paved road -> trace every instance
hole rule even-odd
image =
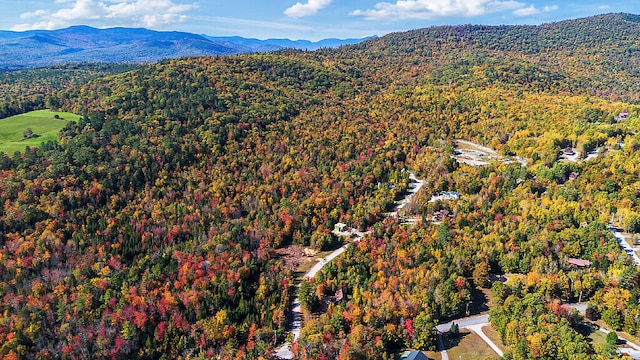
[[[438,334],[438,350],[440,351],[441,357],[442,360],[449,360],[449,358],[446,349],[445,349],[442,337],[442,334]]]
[[[629,355],[632,359],[636,360],[640,359],[640,346],[632,342],[623,339],[628,347],[620,347],[618,348],[620,352]],[[612,331],[611,330],[603,328],[599,328],[598,330],[603,333],[607,334]]]
[[[624,238],[622,234],[615,228],[611,225],[609,225],[609,229],[616,238],[618,241],[621,247],[627,254],[629,256],[632,258],[637,266],[640,266],[640,259],[631,246]]]
[[[300,336],[300,331],[302,327],[302,313],[298,293],[298,291],[291,308],[292,314],[292,321],[290,325],[294,343]],[[319,260],[303,277],[303,279],[312,278],[325,266],[335,258],[343,253],[349,244],[347,244],[332,252],[324,258]],[[413,173],[409,173],[409,177],[413,185],[409,188],[408,193],[396,208],[389,216],[396,217],[399,210],[403,208],[420,189],[424,185],[424,181],[417,179]],[[292,359],[294,355],[290,350],[291,344],[286,343],[277,349],[274,355],[280,359]],[[351,231],[357,236],[354,240],[356,242],[367,233],[356,232]]]
[[[569,306],[574,309],[578,311],[579,313],[584,314],[588,306],[588,304],[584,302],[582,303],[574,303],[566,304]]]
[[[405,198],[399,201],[397,206],[395,207],[393,212],[391,212],[388,216],[393,218],[397,217],[399,211],[403,208],[410,202],[412,198],[424,185],[424,181],[416,178],[414,173],[409,173],[409,179],[411,180],[411,184],[407,190],[408,193]]]
[[[344,252],[349,244],[347,244],[337,249],[328,255],[324,258],[319,260],[302,278],[308,278],[310,279],[315,277],[315,276],[321,269],[335,258]]]
[[[440,332],[444,332],[448,331],[453,323],[457,323],[459,328],[463,328],[475,325],[483,324],[487,324],[488,322],[489,315],[483,314],[484,315],[479,315],[468,317],[453,320],[447,323],[441,324],[436,326],[436,329]]]

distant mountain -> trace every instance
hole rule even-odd
[[[262,40],[250,38],[245,38],[236,36],[230,37],[219,37],[207,36],[205,35],[206,38],[215,42],[227,43],[239,46],[243,46],[254,51],[262,52],[265,51],[270,51],[287,48],[291,48],[305,50],[316,50],[322,48],[334,48],[346,45],[356,44],[372,38],[377,38],[377,36],[373,36],[362,38],[340,39],[331,38],[322,40],[315,42],[304,40],[276,39],[270,39]]]
[[[238,37],[211,37],[183,32],[165,32],[134,28],[120,28],[98,29],[87,26],[75,26],[64,29],[54,30],[37,30],[22,32],[0,31],[0,71],[15,70],[71,62],[152,62],[167,58],[208,55],[228,55],[242,53],[271,51],[286,48],[292,48],[312,50],[324,47],[337,47],[341,45],[358,43],[366,39],[349,39],[345,40],[331,39],[314,42],[300,40],[296,41],[281,39],[261,40]]]

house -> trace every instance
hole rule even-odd
[[[430,198],[429,202],[434,202],[440,200],[440,201],[451,200],[456,200],[460,198],[461,194],[457,192],[453,191],[448,191],[444,192],[441,192],[435,195]]]
[[[343,223],[336,223],[334,226],[334,231],[337,232],[346,232],[347,230],[347,225]]]
[[[447,209],[443,209],[433,213],[432,220],[434,222],[441,222],[449,215],[449,211]]]
[[[322,300],[326,305],[333,304],[334,304],[343,300],[344,298],[344,294],[342,289],[340,289],[332,296],[324,296]]]
[[[573,258],[569,258],[567,261],[568,264],[573,265],[577,267],[589,267],[591,264],[592,263],[588,260]]]
[[[428,360],[428,358],[425,354],[418,350],[407,350],[400,356],[399,360]]]

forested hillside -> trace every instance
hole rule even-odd
[[[42,68],[0,73],[0,119],[30,111],[35,109],[54,108],[60,106],[55,98],[58,91],[62,91],[74,86],[78,86],[94,79],[125,72],[134,69],[139,66],[132,64],[106,64],[72,63]]]
[[[592,315],[635,336],[638,331],[638,271],[607,229],[610,222],[631,232],[640,232],[638,72],[640,24],[636,15],[615,14],[532,27],[438,27],[390,35],[339,49],[170,60],[56,91],[45,90],[33,107],[55,107],[84,117],[64,127],[57,142],[0,157],[0,218],[0,354],[9,358],[268,358],[284,339],[296,274],[286,268],[275,250],[298,244],[324,250],[339,242],[329,231],[337,221],[372,232],[312,280],[303,282],[305,311],[310,315],[296,351],[299,358],[390,358],[400,347],[435,348],[434,323],[463,315],[473,289],[491,287],[489,274],[510,274],[507,283],[494,282],[490,318],[514,357],[589,358],[603,354],[575,330],[575,318],[558,304],[589,299]],[[410,227],[384,215],[410,183],[406,168],[427,183],[405,212],[422,220]],[[455,139],[468,139],[493,148],[504,157],[479,167],[455,161]],[[428,202],[432,194],[455,190],[463,196],[456,202]],[[346,299],[323,309],[321,298],[342,289]],[[574,163],[560,156],[568,146],[583,154]],[[590,260],[588,269],[570,266],[568,257]],[[26,96],[2,107],[17,109],[33,100]],[[449,214],[437,225],[428,220],[441,209]],[[583,159],[597,149],[597,157]]]

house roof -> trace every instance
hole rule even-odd
[[[407,350],[400,356],[400,360],[428,360],[428,358],[425,354],[418,350]]]
[[[591,262],[588,260],[572,258],[567,259],[567,263],[573,265],[581,267],[587,267],[591,265]]]

